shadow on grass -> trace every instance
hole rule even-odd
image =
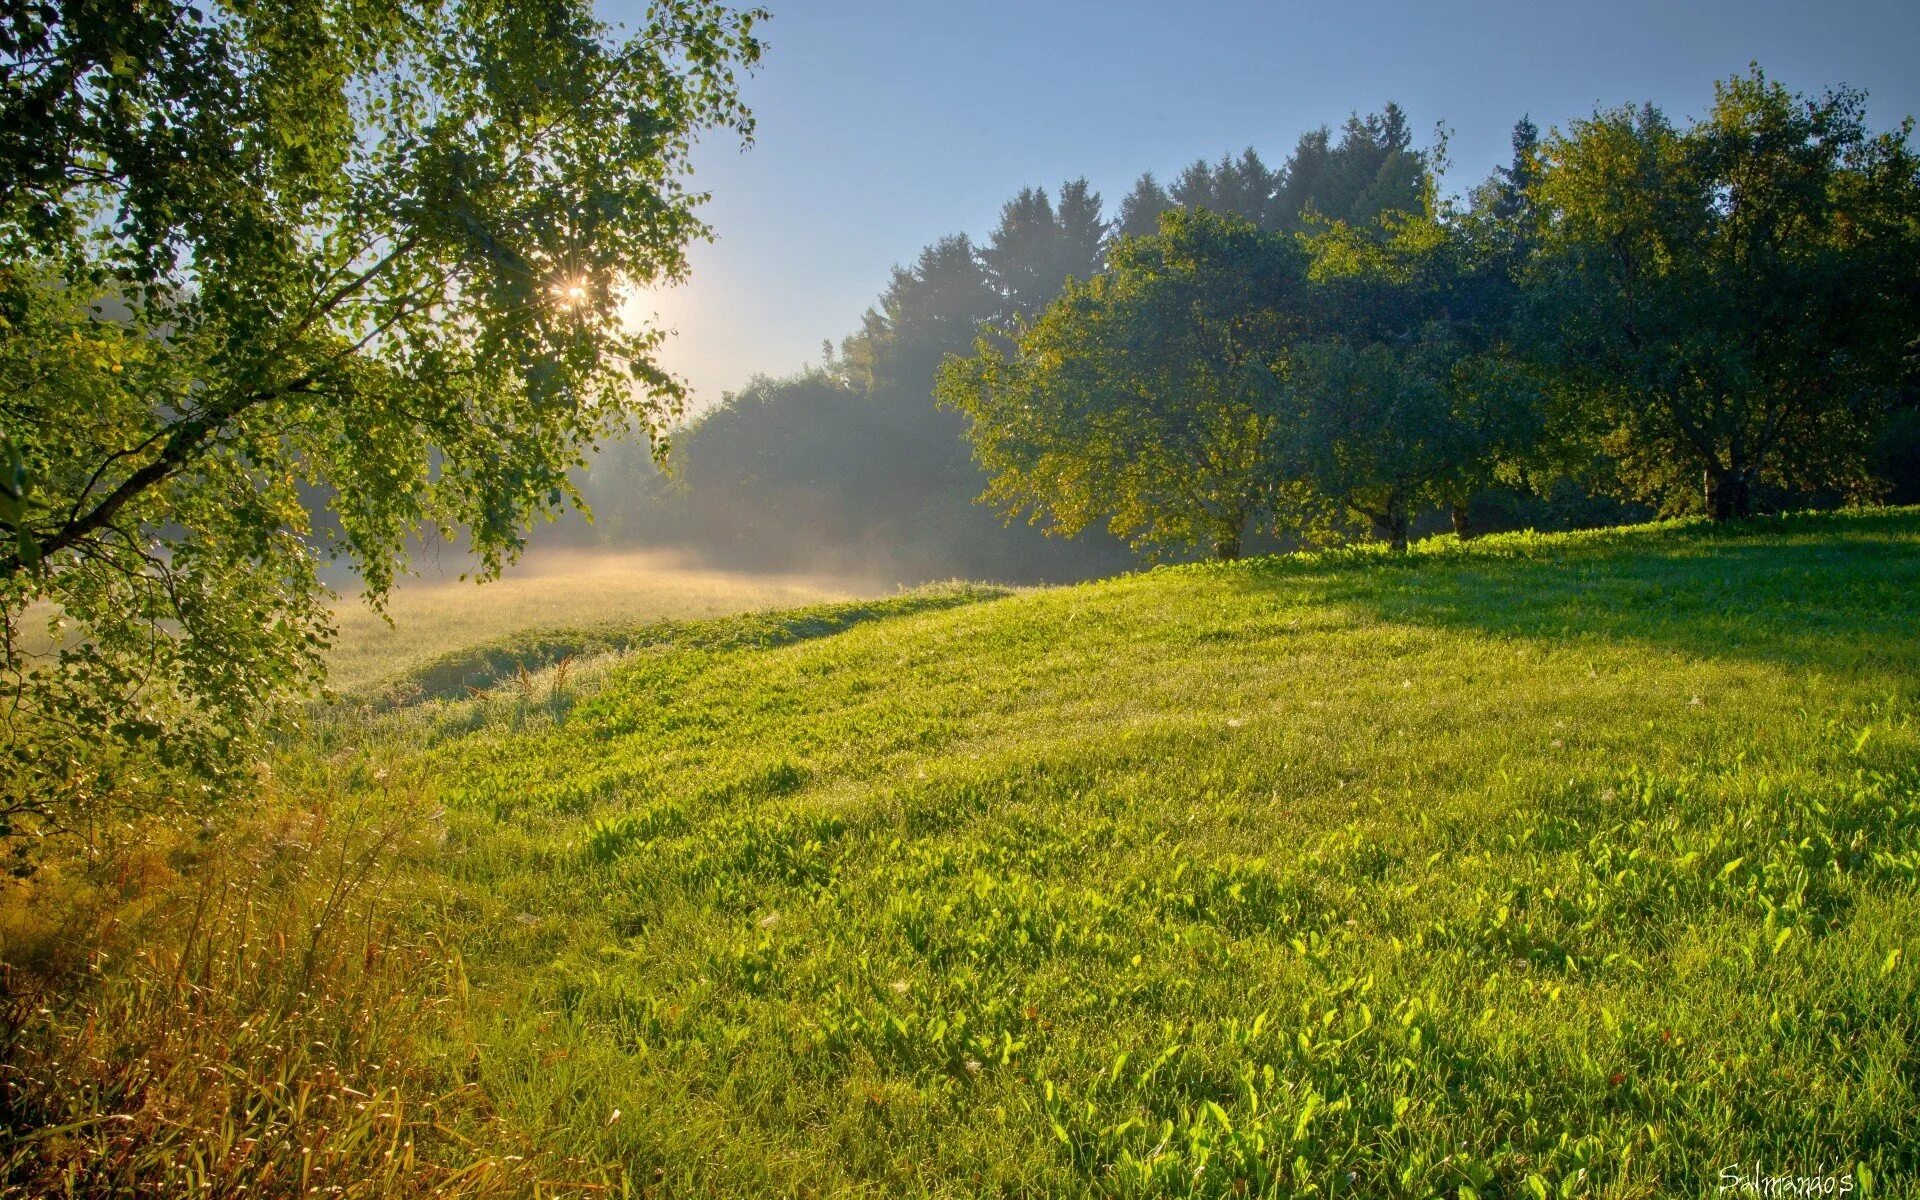
[[[643,650],[692,650],[715,651],[767,649],[840,633],[861,623],[959,607],[1011,594],[1009,589],[984,584],[936,585],[895,596],[701,620],[658,621],[629,627],[543,629],[447,653],[377,687],[390,707],[457,697],[501,683],[520,672],[541,670],[567,659],[588,659],[607,654]]]
[[[1884,673],[1920,681],[1920,509],[1780,518],[1727,529],[1690,525],[1545,538],[1518,536],[1436,548],[1398,563],[1387,559],[1257,564],[1244,574],[1250,589],[1304,588],[1317,600],[1351,607],[1386,621],[1520,637],[1641,643],[1700,658],[1739,658],[1804,669]]]

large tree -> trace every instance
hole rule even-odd
[[[1849,489],[1861,486],[1878,408],[1909,366],[1915,310],[1916,163],[1905,128],[1875,137],[1866,130],[1862,95],[1846,89],[1811,98],[1793,95],[1756,69],[1718,85],[1708,117],[1679,129],[1650,106],[1603,111],[1546,140],[1536,184],[1543,252],[1538,294],[1557,313],[1563,367],[1579,380],[1610,429],[1607,443],[1631,492],[1676,511],[1699,505],[1716,521],[1748,514],[1758,485]]]
[[[1011,352],[982,339],[973,358],[947,360],[937,395],[966,414],[975,454],[992,477],[985,499],[1069,537],[1099,522],[1139,546],[1205,547],[1219,558],[1235,558],[1249,529],[1274,522],[1283,502],[1264,456],[1281,411],[1282,389],[1274,371],[1292,328],[1302,284],[1302,256],[1290,239],[1261,232],[1249,220],[1180,208],[1162,214],[1157,236],[1121,240],[1106,274],[1073,286],[1022,332]]]
[[[1397,213],[1363,227],[1337,222],[1306,241],[1312,257],[1313,332],[1289,357],[1288,385],[1295,405],[1291,418],[1275,428],[1285,443],[1273,454],[1281,469],[1306,481],[1323,501],[1361,516],[1374,536],[1404,551],[1413,514],[1435,504],[1451,511],[1456,533],[1470,537],[1467,498],[1497,481],[1518,482],[1539,458],[1550,431],[1544,393],[1507,342],[1514,291],[1505,263],[1484,235],[1485,226],[1440,206],[1430,185],[1426,211],[1416,215]]]
[[[602,434],[659,427],[678,408],[683,389],[655,360],[660,334],[623,323],[620,302],[630,286],[683,276],[686,242],[705,233],[686,183],[688,148],[703,128],[751,132],[735,73],[758,59],[757,13],[702,0],[656,0],[632,31],[603,26],[586,0],[295,0],[274,4],[44,0],[0,8],[0,419],[11,478],[0,511],[0,628],[6,700],[0,710],[0,813],[62,816],[78,800],[215,784],[246,762],[276,699],[316,682],[330,628],[315,568],[329,554],[350,558],[376,600],[392,582],[407,537],[420,530],[463,531],[487,573],[515,555],[528,521],[569,503],[568,473]],[[316,534],[303,498],[327,496],[329,534]],[[64,625],[49,644],[29,626]]]

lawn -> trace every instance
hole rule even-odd
[[[1731,1178],[1842,1175],[1854,1195],[1920,1195],[1920,511],[1764,521],[1723,533],[1698,525],[1426,545],[1402,562],[1368,552],[1171,568],[1066,589],[958,589],[660,629],[587,676],[529,675],[485,698],[431,702],[317,732],[300,762],[350,774],[363,792],[411,779],[440,807],[412,923],[442,940],[462,1015],[443,1046],[504,1121],[580,1181],[667,1195],[1072,1195],[1659,1196],[1712,1194]]]

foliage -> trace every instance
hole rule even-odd
[[[1220,558],[1236,558],[1249,526],[1278,518],[1281,498],[1265,465],[1265,446],[1281,413],[1278,358],[1289,331],[1288,297],[1302,292],[1303,263],[1291,242],[1262,233],[1249,222],[1195,208],[1162,213],[1157,237],[1122,240],[1110,254],[1110,270],[1084,285],[1075,284],[1034,323],[1021,331],[1012,355],[983,339],[972,358],[951,360],[942,374],[938,397],[967,415],[976,456],[993,477],[984,499],[1070,537],[1098,521],[1139,545],[1205,546]]]
[[[1295,398],[1293,416],[1277,429],[1283,441],[1273,454],[1278,469],[1297,475],[1330,504],[1363,515],[1375,536],[1404,551],[1413,514],[1436,504],[1453,512],[1456,534],[1470,536],[1467,504],[1472,495],[1498,482],[1522,483],[1549,436],[1546,398],[1509,345],[1515,291],[1501,261],[1474,237],[1479,229],[1430,203],[1423,214],[1396,213],[1367,228],[1336,222],[1308,239],[1315,299],[1314,334],[1289,353],[1288,388]]]
[[[1414,150],[1405,111],[1390,101],[1382,112],[1362,118],[1356,114],[1343,123],[1337,143],[1325,125],[1302,134],[1284,165],[1270,170],[1253,147],[1236,157],[1222,156],[1216,163],[1200,158],[1183,169],[1170,186],[1163,188],[1150,171],[1142,175],[1122,203],[1115,228],[1122,236],[1147,236],[1156,232],[1159,213],[1175,207],[1238,215],[1267,230],[1294,233],[1306,230],[1318,219],[1366,225],[1391,212],[1420,212],[1431,155]]]
[[[1557,357],[1606,416],[1609,449],[1628,488],[1677,512],[1699,506],[1717,519],[1748,515],[1758,486],[1867,491],[1863,469],[1879,410],[1911,372],[1920,164],[1908,146],[1908,126],[1874,137],[1864,127],[1864,96],[1844,88],[1812,99],[1791,94],[1756,69],[1717,85],[1710,115],[1683,130],[1650,106],[1603,111],[1546,140],[1537,188],[1543,255],[1538,272],[1540,301],[1559,316]]]
[[[1085,282],[1107,266],[1110,235],[1152,235],[1161,213],[1175,207],[1241,215],[1266,229],[1297,231],[1326,214],[1365,223],[1388,211],[1418,211],[1427,155],[1412,149],[1405,114],[1392,104],[1382,113],[1307,135],[1289,162],[1270,170],[1253,149],[1215,163],[1198,160],[1177,175],[1170,192],[1147,175],[1122,202],[1110,227],[1100,196],[1081,178],[1055,189],[1024,188],[1003,206],[998,224],[980,241],[960,236],[941,239],[895,271],[859,330],[828,351],[821,365],[783,378],[754,380],[676,437],[671,483],[663,483],[645,458],[629,452],[598,462],[589,481],[595,510],[612,517],[608,535],[685,546],[727,561],[788,569],[829,567],[923,579],[964,575],[1033,581],[1085,578],[1137,562],[1121,542],[1093,534],[1065,547],[1022,525],[1004,526],[972,505],[990,480],[969,455],[964,420],[933,403],[936,369],[947,354],[968,352],[979,333],[992,333],[1002,350],[1060,294],[1068,278]]]
[[[979,253],[980,262],[1000,302],[993,320],[1008,328],[1019,318],[1031,316],[1059,295],[1069,279],[1088,280],[1102,268],[1108,226],[1102,214],[1101,196],[1082,178],[1061,185],[1057,209],[1042,188],[1027,188],[1003,207],[1000,223]]]
[[[464,530],[487,574],[517,553],[528,520],[556,512],[574,495],[567,476],[598,437],[667,420],[683,392],[654,359],[659,332],[625,328],[617,313],[627,285],[684,275],[686,241],[704,232],[683,178],[691,139],[709,126],[751,132],[734,73],[758,58],[757,11],[736,12],[707,0],[661,0],[624,36],[599,23],[584,0],[528,6],[477,0],[306,1],[278,6],[12,4],[0,19],[0,425],[20,487],[10,487],[0,557],[0,629],[6,696],[0,816],[68,821],[97,801],[193,791],[229,780],[245,765],[277,698],[313,685],[328,632],[315,563],[328,554],[350,558],[377,603],[412,532]],[[36,658],[23,650],[26,625],[65,622],[58,652]],[[317,487],[326,495],[333,527],[315,536],[302,500]]]
[[[1854,1196],[1900,1195],[1920,1168],[1920,732],[1915,597],[1920,595],[1920,511],[1799,517],[1725,530],[1702,522],[1583,534],[1424,541],[1397,561],[1366,546],[1308,556],[1189,566],[864,620],[805,640],[691,644],[628,658],[551,719],[522,718],[513,695],[409,708],[364,727],[376,759],[404,750],[447,808],[447,846],[430,875],[453,892],[429,911],[464,955],[476,1087],[516,1135],[579,1163],[567,1180],[681,1195],[871,1194],[1113,1196],[1642,1196],[1710,1193],[1734,1163],[1790,1174],[1852,1174]],[[351,762],[346,734],[313,752]]]

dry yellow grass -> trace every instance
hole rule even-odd
[[[527,631],[564,627],[589,628],[657,620],[711,617],[876,594],[889,589],[880,581],[794,575],[760,575],[706,568],[660,552],[549,551],[511,567],[505,577],[485,584],[449,579],[416,578],[397,586],[386,607],[391,625],[353,593],[343,595],[336,609],[338,636],[330,657],[330,681],[338,690],[354,691],[453,651]]]

